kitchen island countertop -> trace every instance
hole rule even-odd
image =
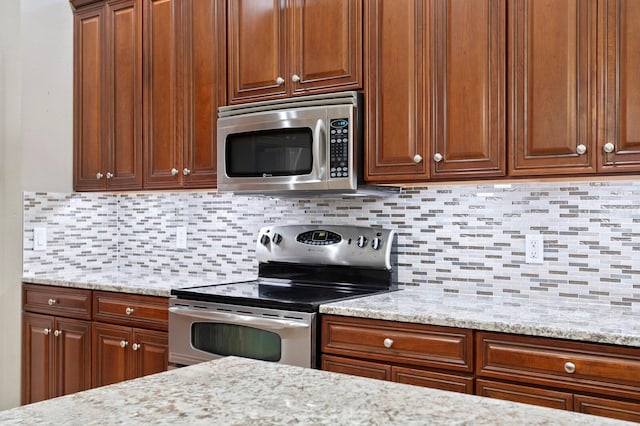
[[[0,423],[45,425],[54,424],[78,425],[145,424],[304,424],[358,425],[418,424],[447,425],[453,424],[496,425],[612,425],[625,423],[604,418],[540,407],[395,383],[233,357],[208,362],[61,397],[0,412]]]

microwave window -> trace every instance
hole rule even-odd
[[[238,356],[266,361],[277,362],[281,359],[281,352],[282,344],[280,336],[276,333],[247,326],[221,323],[200,322],[192,324],[191,343],[193,347],[211,354],[223,356]]]
[[[229,177],[260,177],[302,175],[312,173],[313,155],[313,140],[311,128],[285,128],[280,129],[231,134],[226,138],[226,172]]]

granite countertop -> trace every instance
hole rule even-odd
[[[226,425],[281,424],[380,425],[396,424],[407,425],[420,424],[444,425],[459,424],[490,425],[613,425],[626,423],[599,417],[469,395],[460,394],[414,386],[233,357],[204,363],[57,398],[0,412],[0,424],[74,425],[149,424],[222,424]]]
[[[627,307],[623,307],[556,300],[548,302],[539,300],[504,298],[463,294],[445,293],[436,288],[422,288],[418,289],[406,289],[390,293],[326,304],[320,307],[320,313],[366,318],[446,326],[584,341],[640,347],[640,310]]]

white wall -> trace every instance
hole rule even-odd
[[[20,280],[22,269],[22,191],[70,192],[72,188],[72,39],[73,29],[72,12],[68,0],[0,0],[0,325],[0,410],[16,406],[20,401],[20,356],[21,334],[20,307],[21,303]]]

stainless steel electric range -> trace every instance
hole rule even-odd
[[[232,355],[307,367],[317,367],[319,330],[318,308],[320,304],[396,290],[395,234],[393,230],[355,226],[297,225],[262,227],[257,239],[258,276],[256,280],[194,287],[172,290],[169,312],[169,361],[177,365],[188,365],[225,356]]]

